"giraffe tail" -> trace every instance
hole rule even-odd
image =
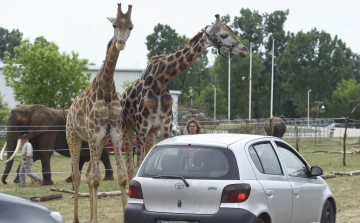
[[[64,102],[63,104],[62,102],[63,114],[62,112],[63,116],[63,117],[65,120],[66,121],[65,108]]]

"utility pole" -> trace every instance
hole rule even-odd
[[[249,83],[249,117],[248,115],[249,119],[250,121],[251,119],[251,93],[252,79],[251,81],[252,77],[252,43],[250,43],[250,68]]]

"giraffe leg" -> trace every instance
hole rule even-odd
[[[97,193],[100,182],[101,176],[99,167],[102,150],[106,142],[106,138],[104,137],[100,142],[96,140],[99,137],[89,134],[89,139],[93,139],[91,141],[89,140],[90,153],[91,159],[90,161],[91,169],[89,172],[89,177],[92,188],[89,188],[89,191],[92,191],[90,202],[92,198],[92,204],[91,215],[92,217],[91,222],[93,223],[97,223]]]
[[[134,169],[135,166],[133,156],[133,131],[130,129],[126,129],[126,127],[123,131],[123,143],[126,157],[126,161],[127,171],[129,182],[133,179],[135,174]]]
[[[125,167],[124,167],[121,150],[122,144],[121,140],[123,136],[121,133],[119,128],[111,132],[111,136],[113,144],[114,152],[116,160],[117,167],[118,181],[120,187],[122,199],[123,214],[124,210],[127,203],[126,184],[127,184]],[[127,160],[129,156],[130,155],[128,153],[127,156]],[[130,162],[131,161],[128,161],[128,166]],[[130,157],[132,157],[131,153]]]
[[[78,192],[80,184],[81,176],[79,170],[79,163],[81,148],[82,141],[77,135],[74,128],[71,126],[70,121],[70,117],[68,117],[67,122],[66,133],[67,141],[68,143],[71,156],[72,164],[72,170],[73,168],[72,176],[74,191],[74,222],[77,223],[79,222],[78,213]]]
[[[146,128],[142,128],[140,132],[140,129],[138,130],[137,131],[138,134],[136,135],[137,143],[137,161],[135,171],[136,173],[143,160],[145,156],[145,141],[147,136],[148,130]]]
[[[145,145],[145,153],[144,158],[148,153],[150,149],[151,149],[154,144],[155,139],[159,130],[160,129],[152,129],[148,134],[146,138]]]
[[[93,219],[93,211],[92,213],[93,207],[93,187],[91,183],[91,174],[90,176],[91,171],[91,167],[90,162],[87,170],[86,173],[87,182],[89,190],[90,203],[91,217],[91,222]]]
[[[172,122],[168,123],[170,124],[164,124],[162,127],[162,136],[161,141],[166,139],[170,138],[172,127],[171,129],[172,125]]]

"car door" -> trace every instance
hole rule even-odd
[[[289,223],[291,219],[292,205],[292,189],[287,177],[285,176],[280,163],[278,157],[270,140],[264,141],[258,141],[248,146],[248,152],[250,157],[251,157],[253,168],[255,172],[257,180],[260,182],[264,190],[272,217],[272,222],[281,223]]]
[[[299,154],[290,146],[278,140],[274,140],[275,143],[281,155],[281,157],[284,162],[287,174],[288,174],[289,180],[293,190],[293,206],[291,222],[294,223],[300,223],[317,222],[319,217],[321,193],[321,188],[324,185],[315,177],[309,177],[309,169],[307,164]]]

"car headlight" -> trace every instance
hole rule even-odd
[[[60,223],[64,223],[64,221],[60,213],[58,212],[51,212],[50,215],[53,219]]]

